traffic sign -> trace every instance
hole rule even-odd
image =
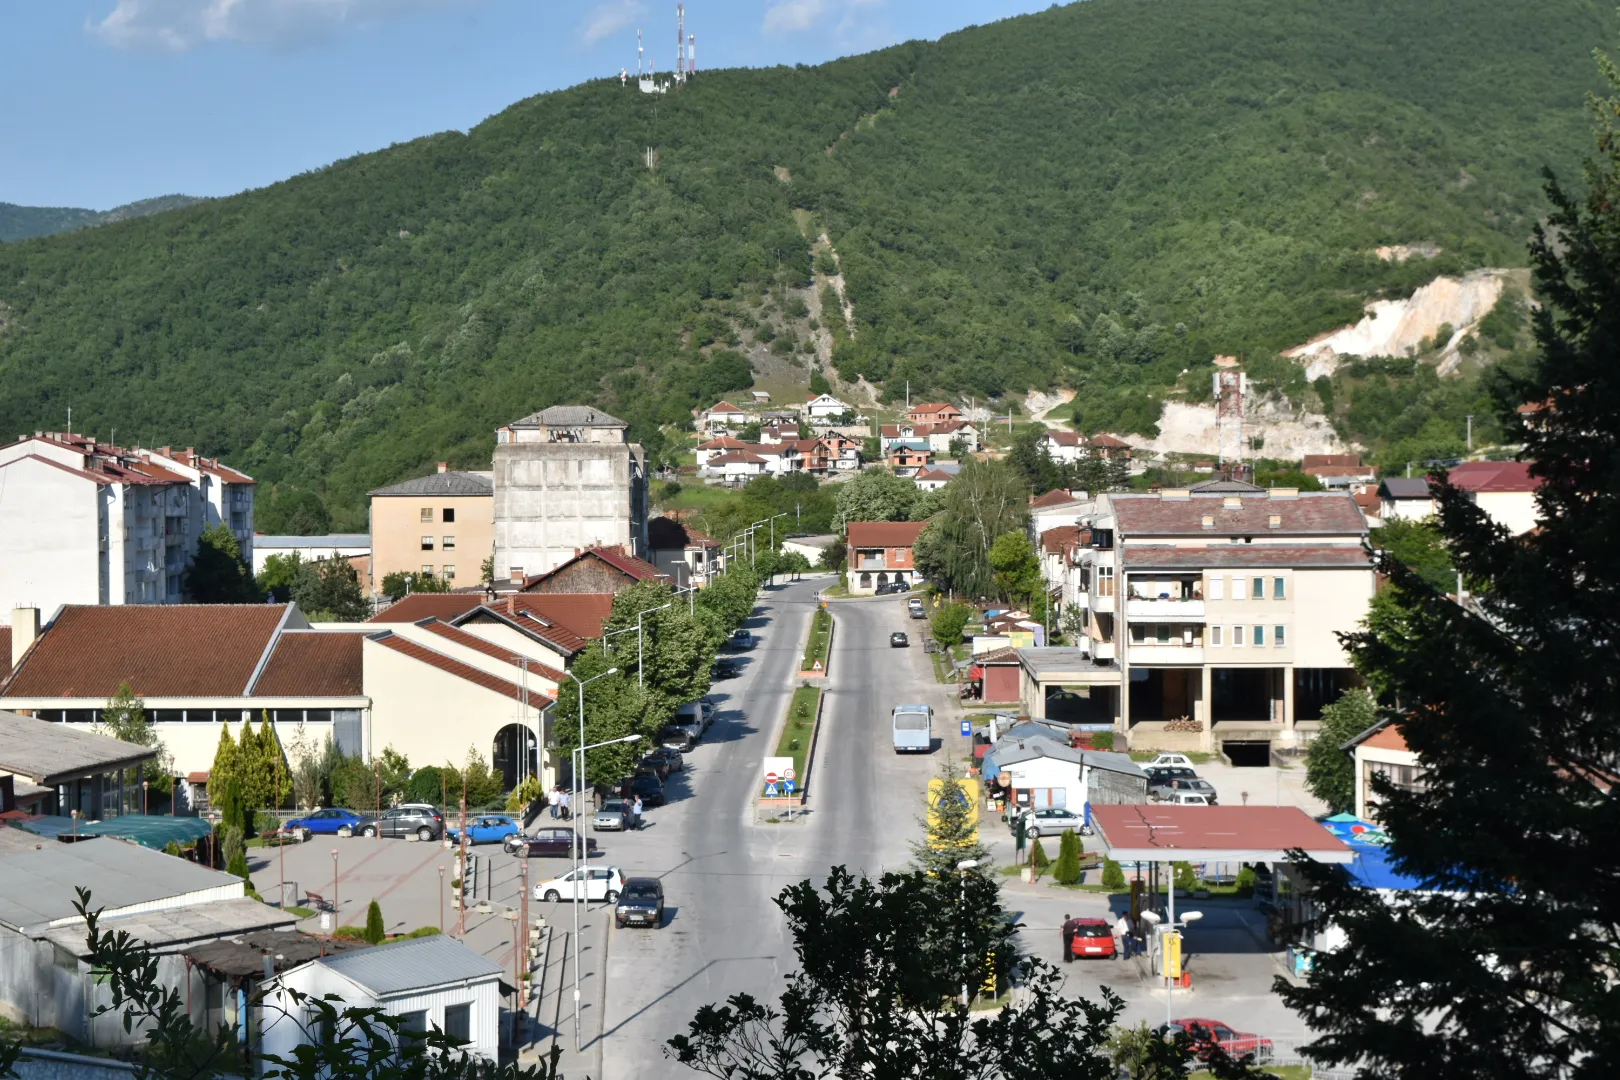
[[[796,782],[790,777],[784,781],[783,786],[787,794],[791,794],[795,792],[796,788]]]
[[[963,719],[960,725],[960,734],[964,737],[971,737],[972,734],[971,723],[968,719]]]
[[[778,790],[776,782],[771,782],[766,785],[765,794],[768,797],[773,797],[778,795]]]
[[[765,773],[765,780],[768,785],[774,785],[778,782],[779,778],[778,774],[772,770]]]
[[[795,779],[796,774],[794,768],[788,767],[783,770],[783,775],[786,780],[791,781]]]

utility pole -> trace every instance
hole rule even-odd
[[[1466,443],[1468,452],[1472,453],[1472,437],[1471,430],[1472,426],[1473,414],[1469,414],[1466,418],[1467,424],[1467,430]]]

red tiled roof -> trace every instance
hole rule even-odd
[[[415,624],[445,640],[517,667],[512,650],[500,647],[484,639],[436,619],[428,618]],[[538,661],[530,659],[527,670],[555,683],[567,677],[563,672]]]
[[[1054,489],[1032,500],[1031,507],[1037,509],[1056,506],[1077,501],[1069,492],[1061,489]]]
[[[1303,493],[1289,498],[1270,498],[1265,492],[1246,492],[1231,496],[1215,493],[1168,499],[1155,495],[1117,494],[1109,497],[1121,536],[1174,535],[1358,534],[1366,532],[1366,522],[1352,498],[1346,493]],[[1278,527],[1272,530],[1268,521],[1273,514],[1281,519]],[[1213,519],[1211,527],[1202,525],[1205,515]],[[1228,508],[1227,498],[1235,499],[1236,505]]]
[[[960,412],[955,406],[948,403],[925,403],[913,407],[910,411],[913,415],[937,414],[945,412]]]
[[[1129,449],[1131,444],[1108,433],[1100,433],[1090,437],[1088,441],[1091,446],[1108,449]]]
[[[697,445],[696,450],[726,450],[747,448],[753,444],[728,436],[722,436]]]
[[[953,474],[937,468],[930,468],[922,471],[917,474],[915,479],[922,480],[936,480],[949,481],[955,478]]]
[[[1065,525],[1046,530],[1040,536],[1040,541],[1045,551],[1054,554],[1061,554],[1069,545],[1078,541],[1083,533],[1089,531],[1077,525]]]
[[[1043,433],[1043,438],[1061,446],[1080,446],[1085,444],[1084,436],[1072,431],[1056,429],[1051,429]]]
[[[1302,469],[1309,470],[1314,467],[1360,467],[1362,463],[1359,454],[1307,454],[1302,457]]]
[[[383,631],[369,639],[377,644],[456,677],[520,702],[525,702],[530,708],[543,709],[553,704],[553,699],[534,690],[528,690],[526,700],[522,686],[502,679],[403,638],[391,631]]]
[[[710,408],[707,412],[724,414],[735,413],[743,413],[743,410],[731,403],[726,401],[721,401]]]
[[[1477,493],[1534,492],[1540,485],[1540,481],[1529,474],[1530,464],[1525,462],[1468,462],[1452,467],[1447,475],[1453,487]]]
[[[764,458],[755,452],[738,450],[711,457],[708,462],[708,466],[722,465],[732,463],[764,464]]]
[[[570,593],[536,594],[519,594],[513,597],[517,608],[539,617],[579,639],[579,648],[583,648],[586,641],[600,638],[605,623],[611,615],[614,593]]]
[[[1352,496],[1364,514],[1380,515],[1381,511],[1382,501],[1375,490],[1366,490]]]
[[[360,632],[308,630],[283,632],[278,639],[270,658],[253,687],[253,695],[260,697],[356,697],[363,694],[362,663],[361,651],[364,634]]]
[[[581,651],[589,644],[585,638],[529,609],[527,601],[535,597],[522,594],[509,594],[496,603],[481,605],[454,619],[452,625],[459,627],[487,619],[498,620],[538,639],[570,658]]]
[[[141,697],[233,697],[245,694],[252,676],[290,605],[220,605],[162,605],[66,606],[45,631],[0,692],[4,697],[112,698],[126,680]]]
[[[1015,665],[1020,663],[1018,655],[1019,650],[1017,646],[1005,646],[971,657],[971,663],[981,665]]]
[[[209,770],[196,771],[189,772],[186,777],[187,781],[194,784],[207,784],[209,777]]]
[[[68,474],[100,484],[111,484],[118,481],[112,476],[101,472],[94,472],[72,467],[37,454],[26,454],[0,465],[1,469],[26,461],[38,462],[52,467]]]
[[[1398,727],[1392,724],[1386,724],[1371,735],[1361,741],[1358,745],[1381,749],[1396,751],[1408,751],[1409,747]]]
[[[1292,546],[1253,544],[1178,548],[1125,546],[1121,551],[1125,565],[1130,569],[1215,567],[1260,568],[1303,566],[1352,567],[1370,567],[1368,554],[1360,546]]]
[[[0,627],[0,684],[10,674],[12,660],[11,653],[12,630],[10,626]]]
[[[541,582],[558,575],[566,568],[586,558],[596,558],[637,581],[658,580],[669,581],[670,577],[653,564],[612,547],[592,547],[584,550],[546,573],[529,577],[524,583],[522,591],[528,591]]]
[[[909,547],[913,545],[923,529],[927,526],[928,522],[850,522],[847,531],[847,545],[852,548]]]
[[[221,464],[217,459],[210,459],[196,454],[193,447],[182,451],[176,451],[164,446],[156,452],[203,472],[209,473],[218,477],[223,481],[233,483],[257,484],[253,478]]]
[[[483,589],[468,592],[446,593],[411,593],[378,613],[367,621],[374,623],[414,623],[429,617],[444,620],[453,619],[481,605],[485,601]]]

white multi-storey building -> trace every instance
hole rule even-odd
[[[218,520],[232,524],[246,557],[251,558],[253,479],[189,452],[184,455],[121,448],[69,433],[41,432],[0,448],[0,607],[35,606],[49,612],[63,604],[175,603],[181,601],[183,575],[195,555],[202,530]]]
[[[1217,750],[1239,756],[1299,742],[1297,723],[1310,723],[1355,680],[1351,664],[1336,635],[1357,628],[1375,592],[1374,572],[1363,546],[1368,525],[1350,495],[1264,488],[1217,480],[1191,489],[1100,495],[1093,515],[1073,539],[1073,557],[1050,559],[1048,573],[1073,575],[1061,588],[1084,629],[1078,644],[1087,663],[1072,682],[1133,746]]]

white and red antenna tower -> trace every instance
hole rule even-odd
[[[675,67],[675,81],[684,81],[686,69],[685,56],[686,35],[684,29],[684,3],[677,3],[677,55]]]
[[[695,73],[695,33],[688,36],[687,60],[688,66],[688,74]]]
[[[1214,371],[1214,390],[1219,448],[1219,460],[1223,468],[1241,469],[1244,453],[1244,399],[1247,379],[1241,369],[1226,367]]]

